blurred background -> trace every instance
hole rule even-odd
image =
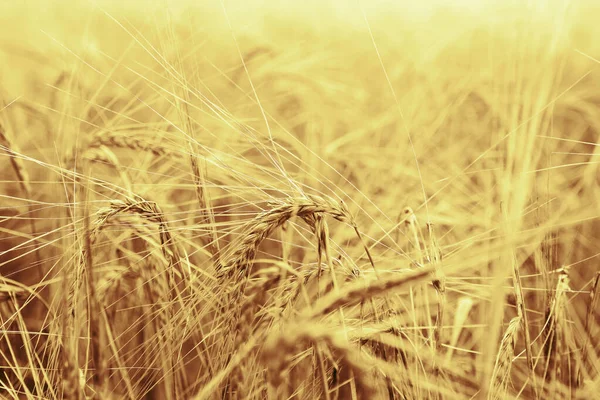
[[[535,388],[528,373],[524,334],[517,339],[510,385],[500,396],[530,398],[538,396],[586,398],[598,388],[598,311],[592,306],[600,249],[600,43],[600,3],[593,1],[324,1],[29,1],[0,3],[0,120],[6,136],[0,156],[0,274],[13,283],[31,287],[55,309],[66,288],[61,277],[79,255],[83,212],[95,213],[110,201],[134,194],[157,202],[181,239],[192,264],[203,267],[209,258],[199,238],[211,228],[202,224],[188,158],[198,155],[205,173],[216,221],[212,223],[225,250],[234,242],[239,229],[274,199],[314,194],[343,199],[353,213],[378,266],[387,271],[412,266],[421,250],[402,218],[404,207],[412,207],[421,229],[434,223],[447,277],[446,342],[439,356],[456,360],[453,367],[473,376],[474,385],[449,389],[442,398],[465,398],[486,392],[504,330],[518,311],[513,279],[515,267],[520,271],[538,382]],[[105,273],[140,251],[138,247],[115,251],[126,235],[113,228],[94,249],[94,260]],[[359,269],[367,269],[367,258],[353,231],[332,225],[330,235],[340,259]],[[301,265],[314,261],[315,242],[307,230],[294,233],[289,242],[289,262]],[[38,299],[24,304],[21,330],[47,331],[52,324]],[[560,339],[548,339],[548,330],[559,291],[564,297]],[[266,240],[256,258],[281,260],[285,240]],[[210,379],[199,366],[185,394],[199,391]],[[457,311],[465,298],[474,302],[463,321]],[[83,203],[80,185],[93,188]],[[562,361],[549,361],[552,351],[562,355]],[[227,361],[222,356],[215,366],[223,368]],[[411,317],[423,311],[418,303]]]

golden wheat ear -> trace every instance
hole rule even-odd
[[[489,390],[488,399],[503,399],[506,395],[507,388],[510,382],[510,373],[513,361],[515,347],[517,342],[519,331],[522,325],[522,318],[519,315],[511,320],[502,338],[496,359],[491,379],[490,392]]]

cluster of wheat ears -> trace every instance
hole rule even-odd
[[[16,399],[416,399],[593,398],[600,389],[599,295],[600,213],[600,88],[593,25],[584,23],[587,10],[558,0],[549,8],[545,2],[498,4],[476,15],[450,7],[432,15],[360,3],[326,8],[316,2],[258,11],[217,2],[206,9],[166,2],[139,13],[108,2],[35,13],[30,5],[6,6],[0,26],[12,26],[0,38],[0,132],[0,380],[0,397]],[[425,35],[422,26],[436,26]]]

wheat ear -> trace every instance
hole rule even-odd
[[[435,271],[435,266],[429,266],[417,269],[389,278],[384,278],[372,280],[358,280],[351,284],[347,285],[338,292],[330,292],[316,303],[311,309],[305,311],[303,315],[309,318],[315,318],[329,313],[343,306],[353,305],[369,299],[375,296],[380,295],[392,290],[397,290],[416,285],[422,282],[430,277],[431,273]]]
[[[513,359],[514,355],[514,351],[518,335],[522,322],[522,316],[517,316],[511,320],[502,338],[491,378],[492,380],[490,385],[492,389],[488,394],[488,399],[502,399],[505,395]]]
[[[295,217],[299,217],[306,220],[316,214],[326,214],[341,222],[351,223],[352,219],[348,211],[332,199],[314,196],[305,198],[291,198],[273,203],[270,209],[261,213],[245,226],[239,240],[232,245],[234,249],[227,262],[217,264],[217,272],[219,278],[248,276],[249,265],[256,255],[259,245],[277,228],[281,226],[287,221]]]

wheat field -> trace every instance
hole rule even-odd
[[[0,399],[600,399],[600,310],[600,56],[600,7],[592,0],[424,1],[207,1],[21,0],[0,5]]]

